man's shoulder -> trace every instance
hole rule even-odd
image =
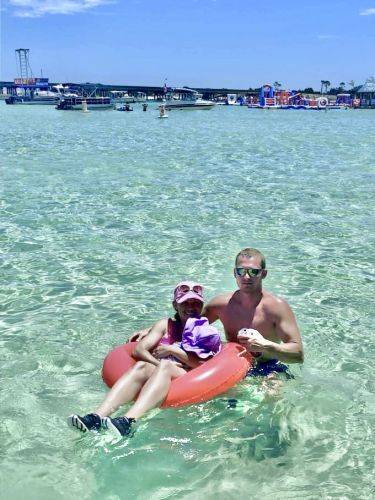
[[[227,305],[234,293],[235,292],[224,292],[226,293],[219,294],[213,297],[207,304],[207,306],[212,307],[218,307]]]
[[[272,293],[268,291],[263,290],[263,295],[262,304],[265,311],[271,314],[282,314],[285,310],[290,309],[288,302],[283,298]]]

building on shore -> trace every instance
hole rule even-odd
[[[357,93],[360,99],[360,106],[364,108],[375,108],[375,82],[366,82],[363,86],[358,89]]]

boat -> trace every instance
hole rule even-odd
[[[187,88],[175,88],[166,94],[165,107],[167,110],[182,109],[212,109],[216,104],[215,102],[202,99],[202,95],[195,90]]]
[[[7,96],[5,99],[6,104],[36,105],[57,105],[61,99],[68,97],[78,97],[78,94],[70,92],[68,86],[56,85],[49,88],[45,89],[36,88],[35,90],[29,88],[23,89],[21,88],[17,89],[17,94]]]
[[[78,92],[80,91],[77,89],[72,89],[67,85],[58,84],[51,87],[51,90],[56,92],[60,95],[60,99],[70,97],[79,97],[80,94]]]
[[[133,108],[129,106],[129,104],[124,105],[126,106],[116,107],[117,112],[118,111],[125,112],[129,112],[133,111]]]
[[[229,105],[236,105],[237,103],[237,94],[227,94],[226,104]]]
[[[11,95],[5,99],[6,104],[36,105],[55,105],[59,103],[61,96],[59,93],[48,90],[37,90],[34,92],[28,92],[23,95]]]
[[[65,97],[60,101],[56,107],[56,109],[61,110],[82,110],[86,102],[88,110],[95,110],[114,109],[114,103],[110,97],[102,97],[94,96],[88,97],[81,96],[77,97]]]
[[[147,101],[147,97],[146,93],[142,92],[136,92],[134,99],[134,102],[145,102]]]
[[[140,102],[145,102],[147,99],[147,95],[143,92],[136,92],[135,95],[129,95],[127,91],[122,91],[114,90],[109,92],[111,98],[115,104],[135,103]]]
[[[109,92],[112,100],[115,104],[132,103],[136,102],[134,97],[129,95],[127,91],[122,91],[114,90]]]
[[[13,104],[30,105],[55,105],[60,101],[61,93],[59,89],[50,88],[49,79],[42,76],[40,78],[33,76],[29,61],[29,49],[16,49],[15,53],[18,60],[19,71],[20,77],[14,79],[15,93],[5,98],[6,104],[15,105]]]

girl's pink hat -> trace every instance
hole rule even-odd
[[[197,282],[189,281],[182,281],[176,286],[174,290],[174,294],[173,298],[179,305],[189,299],[194,299],[204,302],[203,293],[203,286]]]

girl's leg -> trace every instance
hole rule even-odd
[[[115,411],[122,405],[130,401],[132,401],[142,388],[146,381],[150,378],[156,367],[150,363],[138,361],[129,372],[125,373],[114,385],[106,396],[104,400],[98,408],[94,412],[103,418],[111,414]]]
[[[161,360],[160,364],[154,371],[149,379],[144,385],[134,405],[126,412],[125,416],[128,418],[137,419],[143,415],[149,410],[160,405],[167,396],[172,380],[185,374],[186,370],[177,366],[173,362],[166,360]]]

